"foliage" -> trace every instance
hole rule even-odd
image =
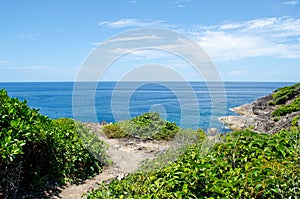
[[[114,124],[109,124],[103,127],[102,130],[107,137],[110,138],[123,138],[128,136],[128,133],[124,132],[126,131],[121,130],[120,126],[116,123],[112,123]]]
[[[206,134],[200,127],[198,130],[188,129],[179,129],[179,130],[176,135],[174,139],[173,138],[173,143],[174,143],[180,146],[193,144],[199,142],[199,140],[204,140],[206,138]]]
[[[158,169],[162,168],[171,164],[179,158],[177,157],[179,157],[186,152],[191,144],[194,144],[199,142],[203,142],[202,149],[203,154],[207,153],[207,149],[211,148],[215,143],[215,141],[210,139],[205,140],[206,136],[205,132],[200,129],[196,130],[190,129],[179,129],[179,130],[174,139],[170,142],[169,143],[169,147],[161,153],[157,154],[156,155],[154,159],[144,161],[141,165],[140,171],[147,172],[154,171]]]
[[[207,153],[203,153],[205,144],[209,138],[190,146],[175,162],[165,167],[145,173],[141,172],[130,175],[120,181],[115,180],[108,184],[103,184],[102,187],[91,192],[88,197],[89,199],[98,198],[289,198],[291,197],[296,198],[300,196],[300,134],[299,130],[290,132],[282,131],[277,134],[270,135],[266,134],[259,134],[246,130],[227,134],[224,142],[220,142],[214,145]]]
[[[52,151],[55,155],[54,167],[59,169],[55,172],[59,175],[55,178],[61,179],[64,183],[68,182],[77,181],[93,175],[101,170],[101,166],[107,162],[105,151],[106,147],[103,141],[99,140],[96,135],[89,132],[82,124],[78,123],[71,119],[65,118],[60,119],[52,121],[52,131],[49,132],[48,147],[53,147]],[[97,151],[94,150],[94,154],[99,156],[96,160],[95,156],[92,156],[88,150],[94,149],[89,146],[98,147]]]
[[[272,105],[276,105],[285,104],[287,101],[292,99],[299,94],[300,94],[300,83],[294,85],[281,88],[278,89],[272,94],[273,100],[270,104]]]
[[[163,125],[162,127],[157,133],[153,135],[153,138],[157,140],[169,140],[173,139],[178,132],[179,128],[176,124],[177,123],[166,121]]]
[[[275,116],[284,116],[284,115],[298,111],[300,111],[300,96],[298,97],[292,101],[292,103],[279,106],[277,109],[272,112],[272,116],[274,117]]]
[[[101,168],[102,163],[95,159],[84,146],[76,130],[75,123],[73,120],[69,119],[52,120],[45,116],[39,114],[38,110],[32,109],[27,106],[26,101],[22,102],[15,98],[8,97],[5,90],[0,90],[0,151],[1,155],[0,160],[0,193],[4,193],[8,199],[16,196],[16,192],[21,188],[37,188],[45,186],[46,183],[53,181],[61,183],[76,181],[99,172]],[[81,129],[82,132],[86,132],[86,129]]]
[[[134,123],[138,126],[146,126],[152,123],[153,122],[155,122],[159,124],[163,124],[163,120],[161,119],[159,114],[155,112],[148,112],[146,113],[145,113],[139,116],[135,116],[137,117],[131,119],[132,122]]]
[[[300,116],[298,115],[294,117],[293,118],[291,122],[291,127],[295,127],[299,126],[300,122],[299,123],[300,119]]]
[[[98,160],[104,165],[108,165],[111,164],[111,161],[106,153],[107,148],[108,150],[109,145],[99,139],[98,135],[89,131],[85,125],[80,122],[76,122],[75,120],[76,130],[76,132],[79,134],[80,138],[83,143],[85,149],[88,149],[89,153],[90,153]]]
[[[179,129],[175,122],[169,122],[162,119],[158,113],[154,112],[148,112],[136,117],[129,120],[121,121],[113,124],[107,125],[103,127],[103,131],[106,136],[110,138],[136,137],[145,138],[152,138],[158,140],[170,140],[174,138]]]
[[[281,116],[284,116],[290,113],[297,112],[295,111],[300,111],[300,83],[297,84],[277,89],[272,95],[272,100],[270,101],[270,105],[277,105],[276,109],[272,112],[273,119],[275,122],[279,121]]]

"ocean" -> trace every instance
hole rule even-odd
[[[86,83],[82,86],[72,82],[39,82],[27,83],[0,83],[0,89],[5,89],[10,97],[15,97],[21,100],[26,100],[28,105],[33,108],[40,110],[40,113],[54,119],[63,117],[76,119],[85,122],[113,122],[137,116],[145,112],[154,111],[159,112],[164,119],[175,122],[180,126],[186,128],[201,128],[205,130],[212,127],[220,129],[220,131],[226,131],[226,127],[216,118],[226,115],[236,115],[229,109],[243,104],[251,102],[270,93],[274,90],[278,88],[294,84],[290,82],[224,82],[224,88],[202,82],[191,82],[187,83],[177,82],[162,83],[146,82],[141,83],[127,82],[120,83],[114,82]]]

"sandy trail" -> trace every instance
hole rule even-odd
[[[107,143],[110,146],[107,151],[108,156],[112,160],[113,164],[103,169],[103,172],[91,179],[87,179],[83,184],[77,185],[72,185],[61,188],[59,196],[53,198],[64,198],[73,199],[82,198],[83,193],[87,193],[93,189],[99,187],[99,183],[111,180],[117,178],[121,178],[137,170],[141,162],[147,159],[153,159],[155,154],[158,152],[165,151],[168,147],[168,143],[161,141],[151,141],[153,140],[142,141],[138,139],[123,140],[115,139],[108,139],[103,135],[99,135],[100,139]],[[101,129],[102,126],[100,124],[96,124],[88,123],[87,126],[94,132],[98,133]]]

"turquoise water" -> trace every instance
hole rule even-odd
[[[230,108],[251,102],[270,93],[277,88],[293,84],[285,82],[224,82],[224,89],[216,87],[211,91],[209,87],[203,82],[189,82],[190,87],[186,87],[184,83],[176,82],[167,84],[149,83],[138,84],[138,88],[134,83],[121,83],[117,85],[116,82],[102,82],[98,84],[96,89],[92,90],[88,86],[83,92],[83,94],[96,92],[92,102],[84,99],[79,101],[75,106],[82,107],[75,118],[82,121],[101,122],[101,121],[112,122],[118,120],[136,116],[149,111],[157,111],[166,119],[174,122],[186,128],[194,128],[199,127],[205,129],[212,127],[223,129],[223,125],[215,120],[211,124],[212,116],[234,115]],[[58,118],[63,117],[74,118],[72,103],[74,102],[73,93],[74,82],[46,82],[44,83],[0,83],[0,88],[6,89],[10,97],[16,97],[22,100],[26,99],[29,106],[40,110],[41,113],[52,118]],[[212,114],[213,110],[212,104],[219,100],[224,104],[225,113],[217,113]],[[183,124],[182,119],[182,115],[191,116],[190,121]],[[129,114],[122,115],[125,109],[123,108],[128,108]],[[225,95],[222,99],[223,90]],[[96,114],[96,119],[92,116]],[[191,117],[196,115],[197,117]]]

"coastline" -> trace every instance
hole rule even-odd
[[[219,122],[220,121],[226,125],[226,127],[232,130],[241,130],[249,127],[254,121],[253,122],[253,117],[255,117],[250,110],[250,108],[251,104],[246,104],[239,106],[228,109],[239,115],[235,116],[234,115],[228,116],[223,116],[219,118]]]
[[[239,130],[250,129],[255,132],[259,133],[263,133],[272,134],[276,133],[283,129],[290,129],[292,121],[296,117],[300,115],[300,111],[292,112],[287,114],[280,117],[275,117],[271,114],[281,106],[279,105],[272,105],[273,98],[271,93],[250,103],[235,107],[230,109],[232,111],[239,115],[235,116],[223,116],[218,119],[225,124],[228,128],[234,131]],[[290,104],[291,100],[286,102],[286,104]]]

